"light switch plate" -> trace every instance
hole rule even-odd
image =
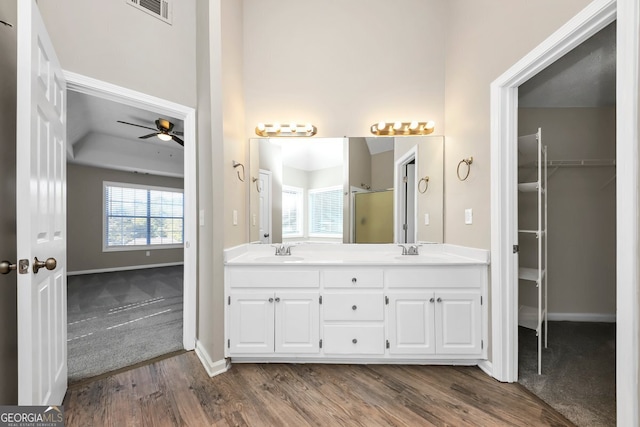
[[[234,226],[238,225],[238,212],[237,210],[233,210],[233,224]]]
[[[430,221],[429,213],[425,213],[424,216],[424,225],[429,225]]]
[[[200,226],[204,226],[205,224],[205,211],[206,210],[202,209],[199,212],[199,224]]]
[[[465,209],[465,224],[469,225],[473,223],[473,213],[471,208],[467,208],[469,209]]]

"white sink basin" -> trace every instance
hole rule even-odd
[[[281,263],[301,261],[304,260],[304,257],[290,256],[285,255],[281,256],[271,255],[273,256],[267,256],[255,258],[254,261],[258,262]]]
[[[450,260],[452,258],[449,256],[438,254],[426,254],[424,255],[406,255],[396,256],[395,259],[397,260],[411,262],[421,262]]]

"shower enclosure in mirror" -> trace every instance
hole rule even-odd
[[[251,241],[266,243],[316,242],[373,243],[386,243],[443,242],[443,160],[444,138],[440,136],[407,137],[296,138],[256,138],[250,140],[250,171],[251,175],[249,225]]]

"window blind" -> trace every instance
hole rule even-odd
[[[283,186],[282,197],[282,230],[283,236],[302,236],[303,210],[302,206],[303,198],[303,190],[300,188],[287,186]]]
[[[343,230],[343,191],[342,187],[330,187],[325,188],[309,190],[309,234],[317,236],[334,237],[342,236]]]

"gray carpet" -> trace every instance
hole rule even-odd
[[[70,382],[102,374],[182,349],[183,295],[183,266],[177,266],[118,272],[70,276],[67,281],[68,319],[68,377]]]
[[[519,382],[579,427],[616,426],[615,347],[616,323],[549,322],[548,348],[543,350],[542,361],[542,375],[537,375],[537,340],[534,330],[519,327]]]

